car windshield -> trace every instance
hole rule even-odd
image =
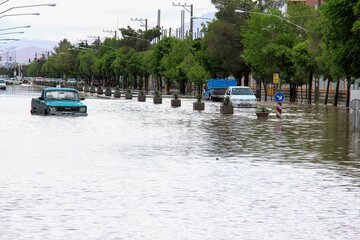
[[[5,83],[5,81],[1,79],[0,78],[0,83]]]
[[[79,100],[79,96],[77,92],[73,91],[68,91],[60,90],[62,91],[55,90],[57,91],[47,91],[46,94],[46,99],[49,100]]]
[[[253,95],[253,91],[249,88],[233,88],[232,91],[232,95]]]

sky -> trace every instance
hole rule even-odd
[[[31,25],[31,28],[21,30],[20,28],[15,31],[24,31],[24,34],[2,35],[1,38],[19,38],[18,45],[24,44],[36,40],[43,40],[38,42],[45,45],[47,41],[58,42],[63,39],[66,38],[73,43],[86,40],[90,41],[95,37],[99,37],[103,38],[113,36],[109,33],[103,31],[115,31],[116,29],[129,26],[135,29],[141,28],[141,22],[130,20],[137,18],[147,18],[149,28],[156,26],[157,20],[157,11],[161,9],[161,25],[165,28],[170,28],[174,29],[180,26],[180,15],[183,8],[172,6],[174,1],[164,0],[149,1],[145,0],[130,0],[128,1],[118,0],[15,0],[0,0],[0,12],[5,11],[10,8],[27,5],[55,3],[56,7],[42,7],[20,8],[10,10],[0,16],[0,29],[26,25]],[[174,2],[177,4],[193,4],[194,8],[194,16],[199,17],[208,15],[216,11],[210,0],[192,0],[194,1]],[[40,16],[17,16],[1,17],[6,14],[18,14],[21,13],[40,13]],[[190,15],[186,12],[186,20],[189,21]],[[207,20],[196,19],[195,21],[199,22]]]

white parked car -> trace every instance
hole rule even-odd
[[[227,95],[230,99],[234,107],[256,107],[257,105],[256,97],[253,92],[251,88],[243,86],[231,86],[226,90],[224,98],[225,97],[226,99]]]
[[[4,79],[0,79],[0,89],[6,90],[6,84]]]
[[[18,85],[22,84],[22,81],[16,78],[11,78],[12,85]]]

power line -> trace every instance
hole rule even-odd
[[[145,31],[149,30],[148,29],[148,19],[138,18],[133,18],[135,19],[131,18],[131,21],[137,21],[141,23],[142,25],[140,26],[145,27]]]
[[[188,4],[184,3],[186,4],[179,4],[181,3],[177,4],[173,3],[172,6],[182,7],[187,11],[190,13],[190,30],[189,32],[191,40],[193,37],[193,4],[188,5]]]

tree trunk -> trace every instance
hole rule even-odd
[[[141,75],[139,81],[139,86],[138,86],[140,91],[141,89],[142,91],[144,84],[143,85],[144,78],[144,77],[145,76]]]
[[[136,75],[133,75],[133,88],[136,89],[138,88],[138,84],[137,77]]]
[[[259,101],[261,101],[261,89],[262,81],[256,81],[256,96]]]
[[[129,86],[126,85],[128,85],[127,76],[123,76],[123,89],[125,89]]]
[[[166,83],[166,87],[165,91],[167,94],[170,93],[171,81],[170,79],[166,79],[165,81]]]
[[[162,77],[159,75],[157,75],[156,78],[157,82],[157,86],[156,86],[158,91],[161,92],[162,92]]]
[[[162,78],[160,75],[158,81],[159,79],[159,91],[162,92],[163,87],[163,83]]]
[[[308,97],[308,104],[311,104],[312,102],[312,89],[313,75],[313,71],[310,71],[309,78],[309,82]]]
[[[149,88],[149,75],[146,74],[145,77],[145,91],[148,92]]]
[[[340,79],[337,79],[336,88],[335,93],[333,106],[337,106],[338,102],[339,89],[340,83]]]
[[[244,77],[244,86],[249,86],[249,81],[250,75],[249,77],[250,73],[249,71],[246,71]]]
[[[267,96],[268,98],[267,91],[267,86],[264,81],[262,81],[264,89],[264,94],[265,94],[264,98],[266,98],[263,100],[267,101]]]
[[[181,94],[185,94],[186,92],[186,81],[182,80],[180,80],[179,83],[179,89]]]
[[[349,107],[350,103],[350,99],[351,87],[351,80],[350,76],[347,76],[346,78],[347,82],[347,86],[346,101],[346,107]]]
[[[295,102],[296,98],[296,86],[298,85],[294,84],[290,84],[290,102]]]
[[[328,101],[330,86],[330,82],[332,81],[331,77],[328,77],[327,87],[326,90],[325,101],[325,105],[327,105]]]

